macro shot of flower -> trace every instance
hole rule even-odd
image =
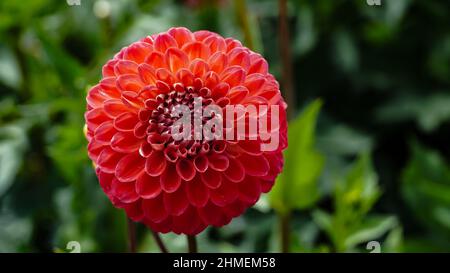
[[[196,235],[209,226],[219,227],[227,224],[257,202],[261,194],[269,192],[283,166],[283,151],[287,146],[286,104],[281,96],[278,83],[268,71],[268,64],[261,55],[252,51],[233,38],[224,38],[215,33],[207,31],[192,32],[182,26],[146,37],[124,48],[104,65],[100,82],[88,91],[86,119],[89,156],[94,163],[100,185],[115,207],[125,210],[130,219],[143,223],[155,232]],[[222,121],[224,132],[235,127],[239,119],[245,122],[245,133],[239,135],[233,131],[233,138],[208,138],[202,135],[204,131],[193,128],[198,121],[204,126],[211,118],[200,116],[195,106],[195,100],[201,102],[200,112],[210,105],[215,105],[226,112],[229,106],[256,107],[265,106],[266,111],[249,112],[239,116],[231,122]],[[266,120],[274,114],[272,105],[278,107],[276,123],[269,123],[267,132],[277,134],[278,146],[271,150],[264,150],[262,145],[269,141],[258,134],[252,135],[249,129],[250,120]],[[183,128],[197,134],[197,138],[177,139],[172,132],[180,117],[172,114],[177,106],[186,106],[190,111],[192,127]]]

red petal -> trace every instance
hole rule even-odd
[[[213,71],[209,71],[206,75],[205,77],[205,81],[204,86],[210,89],[211,90],[219,84],[220,80],[220,79],[217,73]]]
[[[227,169],[229,165],[229,161],[227,156],[218,154],[214,154],[208,157],[209,167],[217,171],[223,171]]]
[[[106,145],[110,143],[111,139],[116,132],[116,130],[115,130],[112,122],[111,121],[107,121],[103,123],[98,127],[97,127],[94,133],[95,142],[96,141]]]
[[[181,179],[177,172],[176,173],[175,165],[173,164],[169,164],[166,169],[165,171],[160,177],[161,188],[167,193],[171,193],[174,192],[180,187],[181,183]]]
[[[261,183],[261,189],[263,193],[266,193],[270,191],[274,184],[274,180],[262,180]]]
[[[204,155],[200,155],[196,157],[194,161],[194,165],[197,171],[201,173],[205,172],[208,168],[208,160],[206,156]]]
[[[196,207],[204,207],[208,201],[209,199],[209,190],[204,184],[201,180],[199,176],[196,176],[193,180],[187,183],[186,184],[186,191],[188,199],[191,204]]]
[[[164,150],[164,153],[165,157],[168,161],[173,163],[176,162],[179,156],[178,155],[178,150],[177,146],[173,144],[169,144]]]
[[[107,77],[111,77],[115,76],[114,70],[114,66],[117,61],[118,60],[109,60],[102,68],[102,75],[105,79]]]
[[[223,208],[224,213],[228,216],[227,217],[233,218],[238,216],[242,214],[248,206],[243,202],[239,200],[236,200],[236,201],[229,205]]]
[[[140,94],[130,91],[125,91],[122,93],[121,100],[125,106],[126,105],[130,111],[136,112],[144,106],[143,99],[138,95]]]
[[[111,142],[111,148],[116,151],[118,152],[125,153],[132,153],[138,151],[141,145],[142,141],[138,139],[135,137],[133,132],[118,132],[112,137]]]
[[[222,208],[218,207],[212,203],[210,201],[207,205],[201,208],[198,208],[199,215],[203,221],[205,223],[209,225],[220,226],[224,225],[228,220],[224,213],[223,214]]]
[[[117,88],[116,81],[116,77],[108,77],[102,79],[99,84],[101,88],[103,94],[108,97],[113,98],[119,98],[120,96],[120,92]]]
[[[99,180],[99,183],[103,190],[107,195],[110,195],[112,180],[114,179],[114,175],[103,172],[99,169],[97,169],[97,176]]]
[[[229,158],[229,167],[225,170],[224,174],[226,178],[235,183],[240,182],[245,178],[245,170],[243,164],[238,160],[234,158],[230,157]]]
[[[217,34],[210,31],[205,30],[201,30],[193,33],[196,40],[199,41],[203,41],[211,36],[215,37],[219,36]]]
[[[118,179],[122,182],[128,182],[135,181],[144,171],[144,167],[145,159],[137,153],[132,153],[123,157],[118,163],[115,170],[115,174]]]
[[[228,55],[229,63],[230,66],[235,65],[239,66],[244,68],[244,70],[248,70],[250,67],[250,60],[249,53],[243,48],[234,48],[234,49],[230,51],[227,55]]]
[[[244,84],[250,92],[250,94],[255,94],[261,91],[262,88],[265,84],[267,80],[266,79],[263,74],[252,74],[247,77]]]
[[[185,181],[189,181],[193,179],[196,173],[196,171],[194,167],[194,165],[190,160],[184,159],[180,159],[176,164],[176,170],[179,176]]]
[[[126,113],[121,114],[114,119],[114,126],[117,130],[122,131],[133,131],[135,126],[139,121],[137,114],[129,112],[124,112]]]
[[[139,154],[142,156],[147,158],[148,157],[152,154],[153,150],[151,146],[151,145],[146,142],[142,142],[140,147],[139,150]]]
[[[268,72],[268,65],[266,61],[258,54],[251,54],[250,56],[250,60],[251,64],[249,69],[248,71],[249,75],[251,73],[256,73],[267,74]]]
[[[210,36],[204,40],[204,44],[208,45],[212,53],[216,52],[221,51],[225,52],[227,47],[225,40],[223,38],[212,35],[213,36]]]
[[[163,82],[169,85],[170,86],[174,84],[175,82],[175,78],[169,70],[165,68],[158,68],[156,71],[156,76],[158,80]]]
[[[197,60],[192,61],[190,65],[190,69],[194,75],[195,77],[200,78],[204,76],[210,69],[209,70],[209,65],[204,61],[200,59],[195,59]]]
[[[101,89],[100,85],[96,85],[89,90],[86,100],[89,106],[93,108],[98,108],[102,106],[104,101],[109,98],[100,92],[103,90]]]
[[[156,100],[157,99],[151,98],[152,99],[147,99],[145,102],[145,106],[149,111],[150,109],[150,114],[151,112],[151,111],[156,109],[160,104],[161,103]],[[147,120],[149,119],[144,119]],[[143,120],[142,118],[141,120]]]
[[[177,76],[178,80],[186,87],[191,86],[193,86],[194,82],[194,76],[191,71],[188,70],[183,68],[178,71]]]
[[[258,156],[262,154],[261,147],[261,142],[258,140],[242,140],[238,142],[239,147],[248,154],[251,155]]]
[[[125,105],[124,105],[122,101],[118,99],[110,99],[104,102],[104,110],[107,115],[112,118],[113,118],[125,112],[129,112],[129,108]]]
[[[152,46],[146,43],[138,42],[136,42],[128,47],[125,51],[124,54],[124,59],[133,61],[139,64],[143,62],[148,54],[153,50]]]
[[[238,195],[238,189],[237,184],[233,183],[229,183],[231,182],[224,180],[220,187],[214,190],[211,190],[210,196],[213,203],[218,206],[223,207],[230,204],[237,199]]]
[[[172,217],[172,224],[173,232],[179,234],[183,233],[184,234],[193,235],[197,234],[205,228],[206,226],[200,218],[197,213],[196,209],[191,206],[189,206],[184,213],[179,216]]]
[[[238,86],[234,87],[229,91],[228,96],[230,99],[230,103],[233,104],[238,104],[242,102],[247,96],[249,94],[249,90],[246,87],[242,86]]]
[[[229,52],[235,48],[238,47],[242,47],[242,45],[239,41],[232,38],[226,38],[225,41],[227,45],[227,52]]]
[[[138,201],[131,203],[124,206],[124,210],[125,210],[128,217],[134,221],[140,222],[144,217],[144,214],[142,209],[142,205],[140,200],[136,200]]]
[[[270,167],[269,163],[265,157],[263,155],[259,156],[251,156],[246,154],[242,154],[238,159],[242,162],[246,162],[246,164],[243,164],[247,174],[254,176],[264,176],[268,174]]]
[[[99,142],[95,141],[91,141],[88,145],[88,154],[89,158],[95,162],[97,162],[99,154],[102,152],[105,147],[104,145]]]
[[[167,134],[162,135],[157,133],[150,133],[147,138],[147,142],[151,145],[154,150],[161,151],[164,149],[165,145],[165,143],[169,140],[170,136]]]
[[[154,177],[150,176],[145,173],[143,173],[137,180],[135,185],[136,187],[136,192],[139,194],[141,198],[148,199],[154,198],[160,194],[161,190],[160,182],[158,177]]]
[[[116,82],[117,86],[118,89],[122,91],[128,91],[139,92],[140,90],[143,86],[144,85],[137,74],[125,74],[118,77]]]
[[[156,38],[154,44],[155,49],[160,52],[165,53],[168,48],[173,47],[177,47],[178,45],[176,41],[171,35],[164,33],[163,34],[159,34]]]
[[[116,75],[127,74],[137,74],[138,69],[137,71],[138,66],[135,62],[126,60],[120,60],[115,64],[114,69]]]
[[[181,187],[176,191],[172,193],[164,193],[163,195],[163,199],[165,207],[169,214],[178,216],[185,212],[188,207],[189,203],[184,189]]]
[[[148,157],[146,161],[145,169],[147,173],[151,176],[158,176],[162,174],[166,168],[166,164],[167,164],[163,153],[158,151],[153,151]]]
[[[222,77],[222,81],[227,83],[232,87],[240,85],[244,82],[246,74],[245,70],[243,69],[239,66],[230,66],[222,72],[221,77]]]
[[[168,30],[168,33],[176,40],[178,45],[180,48],[185,44],[190,42],[193,41],[194,38],[192,33],[186,28],[182,27],[175,27],[177,28],[172,28]]]
[[[115,171],[116,166],[119,161],[123,156],[123,154],[115,152],[111,148],[107,147],[103,149],[103,150],[99,155],[96,164],[100,167],[103,172],[112,173],[116,172]]]
[[[139,199],[139,195],[136,192],[134,183],[123,183],[116,179],[113,179],[112,182],[111,193],[121,201],[121,202],[126,203],[130,203],[134,202]]]
[[[218,172],[214,170],[210,169],[208,169],[205,173],[201,173],[200,175],[201,179],[206,186],[211,189],[216,189],[221,186],[222,180],[222,175]]]
[[[142,206],[144,213],[145,217],[146,217],[152,221],[152,222],[159,223],[166,219],[168,217],[168,213],[165,208],[163,200],[162,195],[159,195],[158,197],[150,199],[143,199],[142,202]]]
[[[209,64],[212,71],[213,71],[220,74],[228,65],[228,59],[226,55],[222,52],[217,52],[211,56],[208,61]]]
[[[166,51],[165,56],[165,60],[170,70],[175,73],[176,72],[180,69],[183,68],[187,67],[189,61],[187,55],[182,51],[177,48],[170,48]]]
[[[169,93],[167,92],[171,91],[171,86],[166,83],[162,81],[158,80],[157,79],[156,86],[159,89],[160,93]]]
[[[182,51],[186,53],[189,59],[192,60],[199,58],[200,59],[207,60],[210,54],[210,50],[204,43],[198,42],[192,42],[186,44],[182,47]]]
[[[134,136],[140,139],[145,138],[147,136],[147,132],[148,124],[147,126],[146,122],[140,121],[142,122],[138,122],[134,128],[133,132]]]
[[[257,202],[260,196],[261,192],[261,184],[259,179],[255,177],[248,177],[245,181],[239,184],[239,193],[238,195],[240,200],[252,205]]]
[[[172,217],[166,217],[163,221],[156,223],[147,218],[144,217],[143,222],[148,228],[156,232],[165,233],[170,232],[172,228]]]
[[[212,149],[215,153],[219,154],[224,152],[227,146],[227,142],[223,140],[217,140],[213,143],[212,148]]]
[[[98,126],[104,122],[109,121],[110,119],[106,114],[102,108],[95,108],[97,109],[93,109],[85,113],[85,119],[89,129],[94,129]]]
[[[141,81],[148,85],[152,85],[156,84],[156,78],[155,69],[150,65],[146,63],[142,63],[144,64],[140,64],[138,68],[138,71]]]
[[[230,89],[229,85],[226,83],[220,83],[213,89],[212,90],[212,97],[216,100],[219,98],[225,97]]]
[[[164,56],[162,53],[158,52],[154,51],[156,52],[153,52],[145,59],[145,63],[149,64],[150,66],[154,68],[158,68],[165,67],[166,65],[164,60]]]

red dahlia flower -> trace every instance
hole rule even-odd
[[[169,231],[193,235],[200,232],[210,225],[219,227],[228,223],[256,203],[260,195],[270,190],[283,165],[282,151],[287,145],[287,127],[285,113],[286,106],[280,94],[278,83],[268,71],[268,64],[260,55],[243,46],[239,41],[206,31],[191,32],[185,28],[172,28],[166,32],[146,37],[124,48],[103,66],[101,82],[90,89],[87,98],[87,111],[85,115],[87,127],[88,153],[95,165],[100,184],[114,206],[124,209],[131,219],[142,222],[155,231],[165,233]],[[237,123],[239,117],[246,122],[274,116],[273,106],[279,107],[279,119],[271,122],[266,128],[280,141],[274,149],[263,149],[261,145],[269,141],[260,134],[251,135],[247,123],[243,135],[232,134],[236,139],[201,138],[191,139],[175,139],[171,133],[179,117],[170,114],[176,106],[185,105],[193,112],[196,97],[202,103],[200,111],[208,105],[216,105],[226,111],[227,106],[266,106],[266,109],[237,116],[234,122],[224,122],[224,132]],[[200,118],[193,113],[194,118],[203,125],[214,116]]]

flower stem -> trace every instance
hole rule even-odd
[[[244,37],[244,44],[250,49],[254,50],[254,38],[252,34],[249,19],[249,13],[247,9],[246,2],[245,0],[235,0],[234,3],[235,7],[235,11],[237,15],[238,24],[239,24],[243,33]]]
[[[293,78],[292,57],[290,45],[290,38],[289,29],[287,0],[278,0],[279,14],[279,48],[281,57],[282,71],[282,84],[286,101],[288,105],[287,112],[288,119],[292,119],[296,108],[296,100],[294,90]],[[279,215],[281,238],[281,251],[287,254],[290,250],[290,222],[291,218],[290,211]]]
[[[163,253],[169,253],[169,252],[166,247],[159,234],[159,233],[156,232],[152,230],[151,231],[155,241],[157,244],[162,254]]]
[[[284,93],[285,98],[288,105],[287,112],[288,118],[292,118],[296,108],[294,88],[293,84],[293,80],[292,61],[291,63],[292,57],[290,43],[290,39],[288,18],[287,11],[288,11],[287,4],[287,0],[278,0],[279,12],[279,48],[281,57],[282,69],[282,82]]]
[[[194,235],[187,235],[188,245],[188,252],[191,253],[195,253],[199,252],[197,250],[197,245],[196,236]]]
[[[130,253],[136,253],[137,246],[136,245],[136,228],[135,224],[131,219],[127,217],[128,231],[128,249]]]
[[[284,214],[280,214],[279,217],[280,221],[281,241],[281,252],[284,253],[289,253],[290,251],[290,223],[291,217],[290,213],[286,213]]]

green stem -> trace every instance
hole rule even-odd
[[[284,253],[289,253],[290,251],[290,223],[291,217],[290,213],[287,213],[279,215],[280,222],[281,240],[281,252]]]
[[[288,8],[287,7],[287,0],[279,0],[279,46],[281,58],[282,68],[282,88],[286,101],[288,105],[287,113],[289,119],[292,118],[296,108],[293,80],[292,61],[291,63],[292,57],[290,43],[289,25],[287,15]]]
[[[137,248],[136,241],[136,228],[135,224],[131,219],[127,217],[128,231],[128,249],[130,253],[136,253]]]
[[[198,252],[197,245],[196,236],[194,235],[187,235],[188,245],[188,252],[191,253],[196,253]]]
[[[159,233],[156,232],[152,230],[153,231],[151,231],[155,241],[157,244],[162,254],[163,253],[169,253],[169,252],[166,247],[159,234]]]
[[[237,17],[238,22],[242,30],[244,37],[244,44],[250,49],[254,50],[254,38],[252,34],[249,19],[249,13],[246,5],[246,1],[244,0],[235,0],[234,2],[235,10]]]

